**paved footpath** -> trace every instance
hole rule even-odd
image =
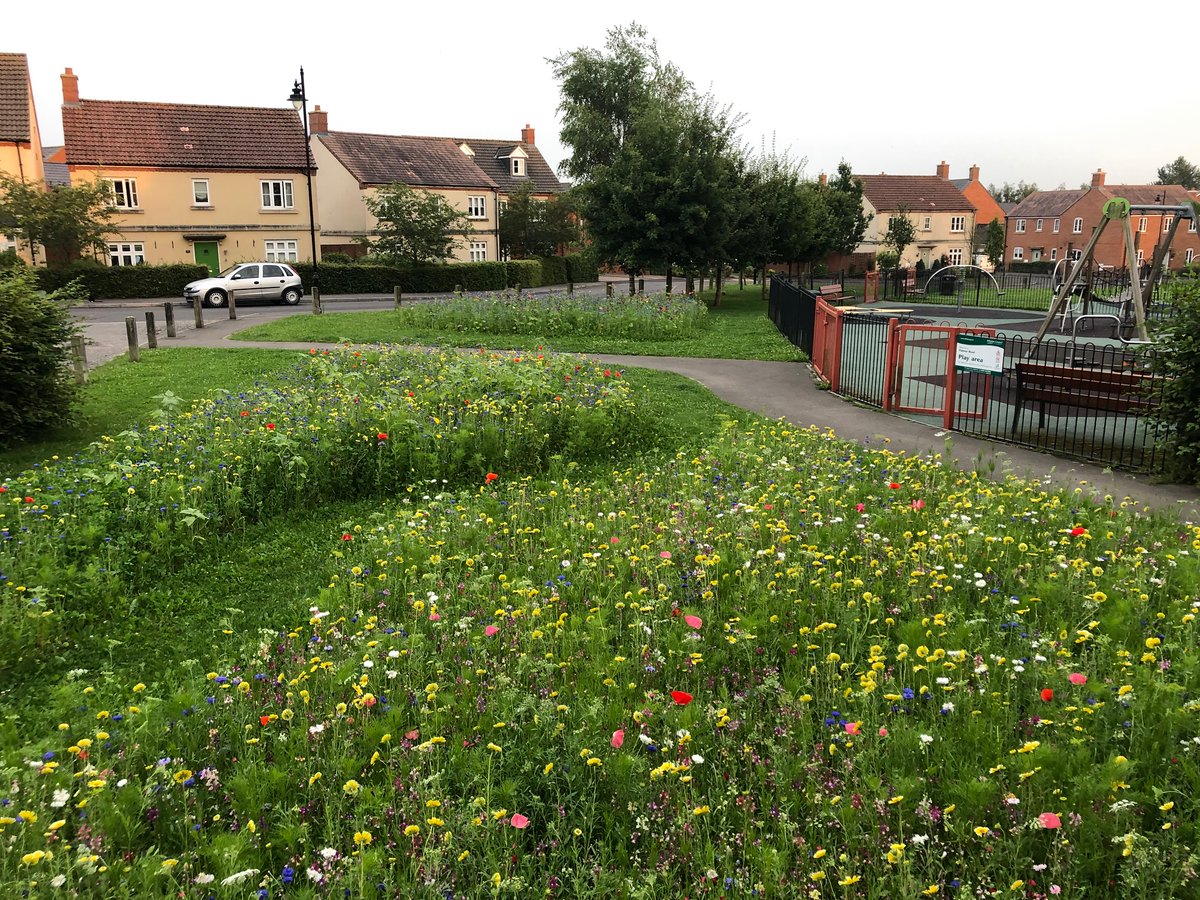
[[[1145,510],[1172,510],[1188,522],[1200,522],[1200,488],[1155,483],[1147,476],[1118,472],[1024,448],[992,442],[942,430],[844,400],[817,386],[808,365],[783,362],[604,355],[593,355],[607,364],[670,371],[693,379],[727,402],[772,418],[782,418],[802,427],[830,428],[839,437],[873,447],[916,454],[940,454],[963,470],[977,469],[981,475],[1000,480],[1008,473],[1040,481],[1048,487],[1063,487],[1099,503],[1107,496]],[[199,346],[232,349],[250,347],[304,350],[337,346],[330,344],[234,341],[228,336],[255,323],[253,313],[239,311],[239,321],[219,319],[196,331],[190,313],[182,308],[177,339],[160,338],[159,347]],[[119,327],[94,325],[87,330],[94,342],[88,358],[92,365],[120,354],[124,347],[124,325],[117,343],[92,329]]]

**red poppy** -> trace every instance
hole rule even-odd
[[[674,701],[677,705],[684,706],[688,705],[693,700],[693,696],[689,693],[684,691],[675,690],[670,693]]]
[[[249,416],[249,412],[247,410],[243,410],[239,413],[241,417],[247,417]]]
[[[267,430],[272,431],[276,429],[276,427],[275,423],[267,423],[265,426]]]
[[[35,501],[33,497],[31,496],[27,496],[23,499],[25,503],[34,503]]]
[[[898,489],[902,486],[897,482],[889,482],[889,488],[895,490],[893,489]]]
[[[344,533],[342,536],[342,541],[352,541],[353,539],[352,535],[348,533]]]
[[[499,476],[496,473],[490,472],[485,475],[485,484],[490,484],[497,480]]]
[[[260,716],[260,724],[265,727],[270,723],[270,716],[266,715],[262,715],[264,716]]]
[[[0,493],[6,493],[8,489],[6,485],[0,485]]]
[[[1041,689],[1040,696],[1043,702],[1052,702],[1054,698],[1054,693],[1053,689],[1047,688]]]
[[[381,442],[388,440],[388,434],[385,432],[379,432],[377,436],[378,440]]]
[[[1087,533],[1085,528],[1081,526],[1077,526],[1072,528],[1070,532],[1071,536],[1079,536],[1084,535]]]

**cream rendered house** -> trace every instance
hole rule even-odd
[[[939,176],[899,176],[882,174],[878,175],[855,175],[863,184],[863,208],[872,217],[862,240],[855,252],[874,255],[887,249],[883,242],[890,218],[904,207],[915,228],[915,241],[905,249],[900,266],[912,266],[919,260],[927,267],[944,255],[952,265],[972,263],[972,240],[975,224],[975,207],[952,183]]]
[[[72,183],[101,178],[112,185],[116,235],[110,242],[107,262],[112,265],[195,263],[206,265],[213,274],[235,263],[252,260],[307,261],[313,258],[306,180],[307,158],[304,131],[297,113],[289,108],[256,108],[79,99],[78,77],[68,68],[63,76],[63,115],[66,161]]]
[[[26,54],[16,53],[0,53],[0,173],[20,182],[31,184],[44,183],[43,154],[37,116],[30,81]],[[0,229],[0,251],[15,250],[27,262],[45,262],[39,247],[19,246],[15,235]]]

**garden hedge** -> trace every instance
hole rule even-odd
[[[148,265],[111,267],[88,261],[81,261],[61,267],[36,269],[39,288],[46,291],[59,290],[75,279],[79,279],[83,290],[92,300],[174,297],[182,297],[185,285],[192,281],[209,277],[210,273],[206,266],[189,264]]]

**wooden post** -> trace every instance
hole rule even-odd
[[[129,359],[134,362],[140,361],[139,347],[138,343],[136,318],[128,315],[125,319],[127,333],[128,351]]]
[[[322,308],[320,294],[320,290],[317,286],[313,286],[311,290],[312,302],[312,313],[319,316],[322,312]]]
[[[454,287],[454,292],[457,296],[462,293],[462,288],[461,284],[456,284]],[[519,284],[518,286],[518,295],[519,293]]]
[[[145,313],[145,317],[147,333],[147,343],[148,349],[157,349],[158,346],[154,312],[148,309]]]
[[[75,379],[78,384],[86,384],[88,379],[87,372],[86,343],[84,335],[80,334],[74,334],[71,339],[73,356]]]
[[[198,294],[193,300],[193,308],[195,327],[197,329],[202,329],[204,326],[202,306],[202,299]]]
[[[638,278],[638,294],[645,294],[645,282],[644,278]]]
[[[168,301],[163,303],[164,309],[164,314],[166,325],[166,331],[168,338],[176,338],[177,334],[174,316],[174,307],[172,302]]]
[[[400,285],[394,285],[394,309],[400,310],[402,304],[402,289]]]
[[[575,288],[573,281],[568,281],[568,294],[573,296]]]
[[[228,293],[228,315],[230,320],[237,320],[237,314],[236,291],[231,288]]]
[[[521,295],[521,290],[522,288],[520,283],[515,284],[515,294],[518,299]]]
[[[606,297],[612,298],[614,294],[614,287],[612,282],[606,282]]]

